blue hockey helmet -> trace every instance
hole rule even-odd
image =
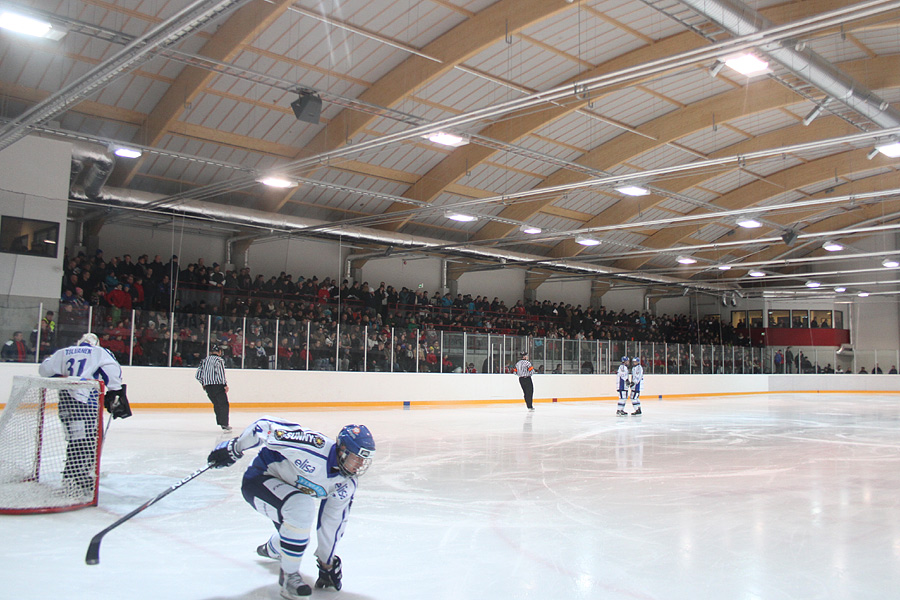
[[[640,364],[641,360],[640,357],[635,356],[632,360],[634,364]]]
[[[372,434],[365,425],[346,425],[340,432],[337,438],[337,457],[338,467],[342,475],[349,477],[353,476],[358,477],[365,473],[371,465],[375,452],[375,443]]]
[[[630,362],[629,361],[629,357],[627,356],[622,356],[621,359],[622,364]]]

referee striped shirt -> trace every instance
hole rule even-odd
[[[196,379],[205,387],[209,385],[227,385],[225,374],[224,360],[219,355],[211,354],[202,360],[196,372]]]
[[[532,365],[529,360],[521,359],[516,363],[515,368],[515,372],[518,377],[531,377],[534,370]]]

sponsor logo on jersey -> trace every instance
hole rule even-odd
[[[349,494],[349,487],[347,483],[337,483],[335,487],[333,495],[340,499],[345,499]]]
[[[328,495],[325,488],[303,477],[298,475],[297,480],[294,486],[302,493],[316,497],[323,498]]]
[[[275,439],[281,441],[288,441],[296,443],[310,445],[319,448],[323,448],[325,444],[325,439],[321,434],[299,431],[295,431],[275,430],[274,435]]]
[[[306,473],[314,473],[317,468],[306,459],[302,460],[303,461],[297,460],[294,461],[295,466],[300,470]]]

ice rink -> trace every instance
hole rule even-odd
[[[900,597],[900,395],[765,395],[673,401],[646,400],[642,417],[615,417],[615,402],[537,404],[533,414],[516,404],[468,408],[319,412],[270,412],[334,436],[342,425],[356,421],[370,426],[378,447],[373,469],[361,479],[347,533],[338,551],[344,562],[344,589],[340,592],[315,590],[312,597],[347,600],[534,599],[674,600],[893,599]],[[100,507],[52,515],[0,516],[0,597],[7,599],[237,600],[279,598],[276,563],[257,557],[254,549],[272,533],[272,525],[242,500],[239,481],[255,450],[231,468],[207,472],[104,537],[98,566],[85,566],[84,555],[91,536],[204,464],[209,450],[224,438],[209,412],[136,411],[134,418],[113,422],[103,454]],[[233,411],[235,434],[261,413]],[[311,548],[301,569],[308,582],[316,577]]]

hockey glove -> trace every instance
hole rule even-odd
[[[230,440],[222,442],[216,446],[214,450],[208,455],[208,464],[214,468],[221,468],[233,465],[238,459],[242,457],[243,453],[236,448],[237,437]]]
[[[105,393],[104,402],[105,408],[111,415],[113,419],[122,418],[127,418],[133,415],[126,395],[126,386],[124,383],[120,390],[109,390]]]
[[[334,556],[331,567],[324,567],[321,562],[317,561],[318,568],[319,572],[315,587],[319,589],[332,587],[339,591],[342,586],[341,577],[342,579],[341,561],[338,556]]]

